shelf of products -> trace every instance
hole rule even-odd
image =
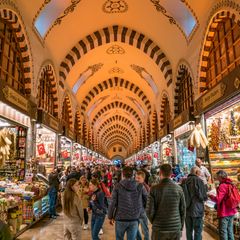
[[[55,166],[56,154],[56,144],[57,134],[54,132],[42,126],[37,127],[36,140],[36,159],[37,167],[36,172],[44,174],[42,175],[47,175],[53,170]]]
[[[37,182],[27,183],[21,182],[15,183],[8,181],[1,181],[0,184],[0,219],[8,224],[13,235],[17,236],[21,233],[29,228],[33,224],[37,221],[44,216],[44,215],[48,210],[49,202],[47,194],[47,186],[42,182]]]
[[[214,207],[215,205],[215,203],[213,201],[209,200],[205,203],[205,211],[204,222],[205,226],[206,226],[215,231],[218,232],[218,222],[219,220],[217,216],[217,212]],[[238,213],[235,215],[234,222],[234,229],[235,239],[239,239],[240,237],[240,213]]]
[[[66,168],[71,165],[72,149],[72,141],[66,137],[62,136],[60,140],[61,147],[60,154],[60,163],[58,165],[60,164],[61,165],[65,168]]]
[[[214,177],[216,172],[222,169],[227,172],[230,178],[237,182],[238,182],[239,178],[240,158],[240,103],[235,103],[235,104],[226,108],[221,111],[211,115],[206,119],[207,134],[209,142],[209,156],[211,168]]]

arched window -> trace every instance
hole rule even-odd
[[[234,69],[240,64],[240,26],[232,19],[227,17],[218,23],[212,23],[217,25],[214,35],[210,48],[209,55],[207,59],[206,80],[206,89],[210,89],[214,86],[225,76]]]
[[[45,110],[45,111],[54,116],[56,116],[57,113],[54,110],[54,102],[55,104],[54,95],[54,90],[52,85],[52,81],[47,70],[45,69],[44,69],[41,76],[39,83],[38,92],[38,108]]]
[[[16,33],[11,24],[4,20],[5,19],[0,18],[0,73],[1,81],[4,81],[10,86],[16,90],[20,93],[24,95],[26,94],[25,89],[24,70],[23,65],[23,61],[21,53],[21,51],[17,38]]]
[[[189,109],[194,106],[193,105],[194,97],[192,79],[190,75],[190,74],[186,68],[182,68],[179,72],[179,76],[177,80],[176,99],[177,108],[176,115],[180,114],[182,112],[187,109]]]
[[[65,97],[62,108],[62,121],[66,127],[69,127],[71,124],[72,119],[71,119],[69,107],[69,101],[68,97]]]

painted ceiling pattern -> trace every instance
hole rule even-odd
[[[181,49],[174,46],[180,44],[185,50],[194,37],[196,32],[203,21],[197,6],[201,1],[187,0],[95,0],[39,0],[33,2],[35,12],[31,15],[33,29],[38,32],[44,46],[52,52],[58,74],[58,85],[65,94],[72,125],[76,122],[80,137],[84,138],[91,148],[111,158],[111,148],[120,144],[123,149],[122,157],[127,157],[157,139],[158,134],[164,125],[165,118],[164,113],[166,106],[174,105],[175,80],[173,74],[180,58],[175,56],[177,51]],[[30,7],[26,5],[25,0],[16,0],[32,11]],[[207,10],[211,3],[207,0],[203,0]],[[169,115],[173,117],[174,109],[169,109]],[[230,0],[220,0],[219,2],[233,2]],[[170,39],[174,32],[176,40]]]

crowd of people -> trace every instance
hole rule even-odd
[[[235,187],[232,181],[228,178],[227,173],[221,170],[216,174],[220,184],[217,190],[217,196],[209,195],[207,192],[208,182],[211,181],[211,176],[208,170],[203,165],[201,160],[197,158],[196,165],[191,170],[190,174],[178,184],[175,180],[176,178],[176,169],[168,164],[163,164],[157,169],[149,169],[148,165],[141,168],[137,168],[132,166],[109,166],[75,167],[69,168],[62,172],[56,168],[49,176],[50,217],[55,219],[58,215],[56,211],[56,204],[59,192],[61,197],[61,202],[64,215],[64,238],[75,240],[81,239],[81,232],[89,228],[89,216],[91,213],[91,224],[90,224],[92,240],[100,240],[99,235],[103,234],[103,227],[107,217],[110,224],[115,226],[115,232],[116,240],[123,240],[126,234],[128,240],[146,240],[150,239],[149,222],[151,223],[152,231],[151,240],[177,240],[181,238],[184,225],[186,226],[186,236],[187,240],[202,240],[204,208],[204,203],[209,197],[216,203],[216,207],[219,219],[219,234],[220,240],[234,240],[233,227],[233,218],[237,211],[237,206],[233,205],[229,206],[229,193],[230,189]]]

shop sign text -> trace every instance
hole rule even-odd
[[[28,112],[28,103],[27,99],[26,99],[14,90],[7,86],[2,90],[4,95],[4,96],[6,99],[8,101],[17,106],[23,110],[27,112]]]

